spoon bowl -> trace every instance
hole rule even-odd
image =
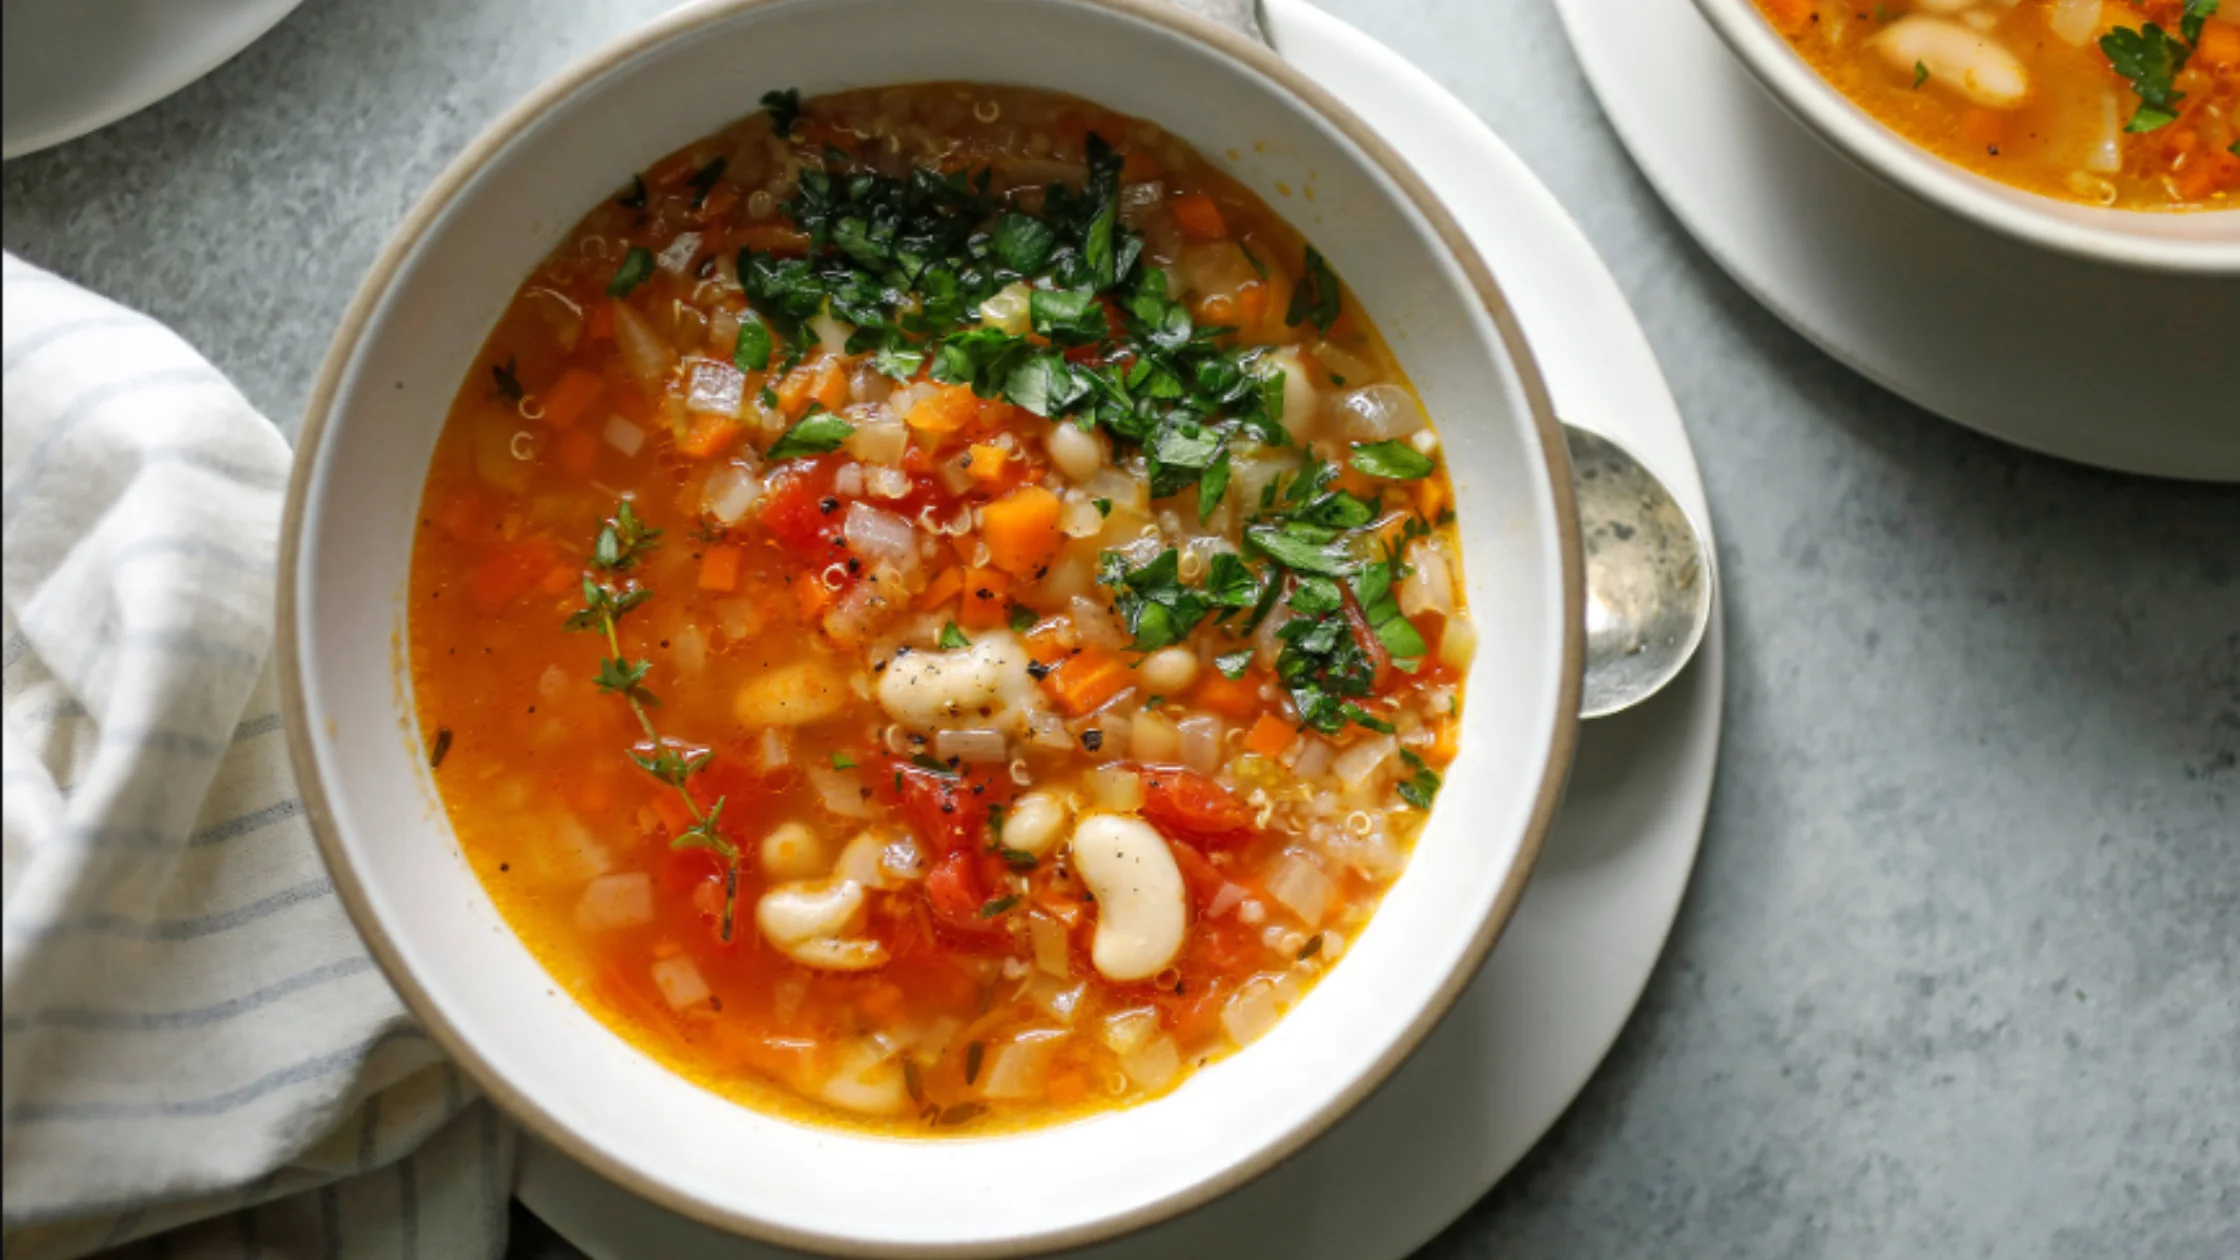
[[[1580,715],[1591,720],[1636,706],[1663,688],[1691,660],[1708,626],[1715,584],[1714,559],[1703,544],[1704,534],[1663,484],[1629,452],[1609,439],[1567,423],[1563,426],[1571,462],[1584,552],[1586,656]]]

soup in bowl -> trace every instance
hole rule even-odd
[[[307,798],[339,887],[378,957],[435,1037],[532,1130],[631,1188],[703,1221],[830,1250],[987,1252],[1089,1240],[1199,1202],[1293,1149],[1377,1083],[1452,1001],[1512,909],[1558,792],[1577,718],[1578,565],[1559,445],[1522,346],[1479,262],[1375,138],[1267,55],[1156,6],[839,0],[702,7],[672,16],[564,76],[494,128],[445,176],[374,269],[323,371],[293,492],[283,619],[290,709]]]
[[[2240,267],[2240,24],[2215,0],[1898,0],[1869,6],[1824,0],[1698,0],[1711,23],[1782,103],[1845,153],[1900,186],[2012,236],[2104,261],[2203,273],[2239,271]]]

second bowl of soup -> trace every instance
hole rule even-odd
[[[1578,562],[1560,449],[1525,353],[1477,260],[1381,144],[1269,56],[1150,5],[829,0],[697,7],[666,19],[547,87],[459,160],[377,265],[322,374],[292,501],[283,625],[297,758],[337,885],[391,977],[445,1048],[534,1132],[636,1191],[707,1222],[794,1244],[867,1253],[987,1254],[1090,1240],[1203,1201],[1299,1145],[1380,1080],[1456,996],[1514,904],[1558,793],[1577,718]]]

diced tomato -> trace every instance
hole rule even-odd
[[[1381,688],[1392,674],[1391,656],[1370,626],[1349,584],[1340,583],[1346,618],[1356,640],[1373,666],[1372,688]]]
[[[1144,788],[1143,816],[1170,836],[1215,843],[1231,841],[1249,836],[1254,831],[1253,812],[1242,800],[1210,778],[1176,766],[1140,765],[1136,768]]]
[[[971,853],[964,851],[951,852],[936,863],[926,877],[925,887],[929,903],[939,917],[953,924],[974,921],[987,898]]]
[[[787,461],[769,480],[759,511],[760,523],[784,546],[813,571],[810,580],[834,563],[845,564],[849,557],[842,535],[845,504],[832,493],[839,456],[825,456],[810,460]]]
[[[938,853],[977,852],[985,848],[990,788],[963,774],[941,774],[909,762],[890,761],[884,783],[876,784],[882,796],[894,796],[922,841]]]

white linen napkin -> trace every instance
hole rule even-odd
[[[2,269],[4,398],[4,831],[0,1117],[6,1254],[13,1260],[76,1256],[201,1221],[161,1241],[168,1256],[277,1254],[491,1260],[503,1251],[513,1136],[412,1022],[350,926],[307,831],[286,755],[271,663],[275,554],[290,451],[279,434],[207,361],[166,328],[9,255]]]

